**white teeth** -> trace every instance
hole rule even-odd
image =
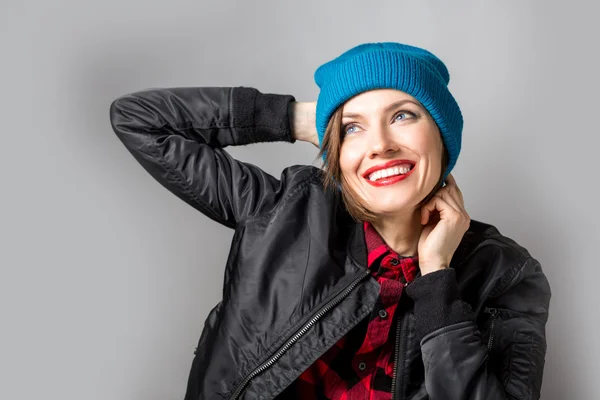
[[[371,181],[375,181],[379,179],[384,178],[391,176],[403,174],[405,174],[410,171],[410,167],[392,167],[387,169],[381,170],[379,170],[369,175],[368,179]]]

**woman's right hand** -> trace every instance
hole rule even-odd
[[[295,140],[304,141],[311,143],[319,149],[319,142],[316,127],[316,101],[312,102],[291,102],[289,108],[289,115],[291,132]]]

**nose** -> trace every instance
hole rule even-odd
[[[398,145],[394,140],[387,126],[383,125],[372,128],[369,133],[369,158],[373,159],[378,156],[381,157],[386,157],[395,154],[398,150]]]

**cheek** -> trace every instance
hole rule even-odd
[[[363,152],[360,151],[360,147],[355,145],[356,144],[352,142],[347,141],[342,144],[340,151],[340,158],[339,162],[342,173],[348,175],[349,179],[352,174],[356,172],[360,166],[361,162],[363,158]]]
[[[414,136],[413,148],[417,151],[422,154],[426,154],[431,157],[430,160],[441,160],[441,156],[443,151],[443,144],[441,138],[436,130],[432,129],[425,134],[419,135]]]
[[[441,173],[442,163],[443,148],[443,144],[440,138],[433,138],[425,144],[428,151],[428,160],[430,167],[429,166],[431,176],[428,178],[433,181],[437,182]]]
[[[436,150],[438,145],[432,132],[426,131],[421,131],[413,135],[409,138],[410,142],[408,145],[415,151],[422,154],[425,154],[433,152]]]

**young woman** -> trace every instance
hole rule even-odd
[[[539,263],[525,248],[500,233],[494,226],[470,219],[455,179],[450,173],[459,155],[463,120],[458,105],[448,89],[449,75],[444,63],[427,50],[398,43],[369,43],[357,46],[318,68],[314,77],[320,89],[317,103],[299,103],[290,95],[262,93],[252,88],[191,87],[147,90],[121,96],[112,103],[109,116],[115,133],[141,165],[163,186],[208,217],[235,230],[224,274],[223,298],[208,315],[191,369],[186,399],[479,399],[539,399],[546,348],[545,331],[551,290]],[[261,142],[306,140],[320,147],[325,166],[291,166],[277,179],[255,166],[234,159],[223,149],[227,146]]]

